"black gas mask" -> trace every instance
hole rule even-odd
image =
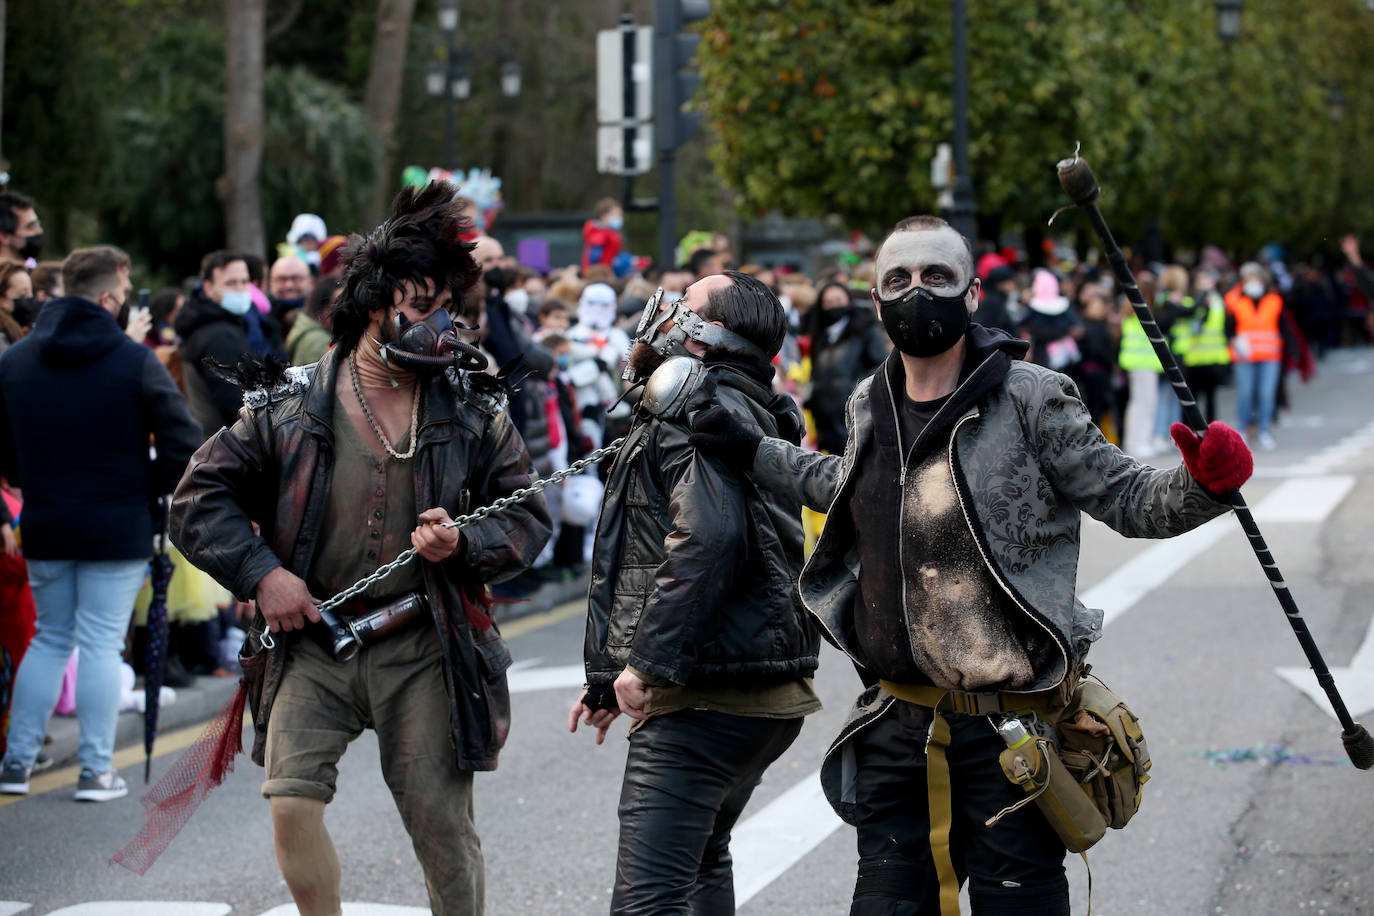
[[[881,320],[895,347],[902,352],[915,357],[931,357],[946,352],[962,338],[968,329],[970,316],[965,299],[973,283],[971,279],[961,293],[953,296],[939,296],[920,286],[914,287],[903,294],[890,299],[877,298]]]
[[[469,371],[481,371],[487,367],[487,359],[478,349],[461,340],[447,308],[436,308],[419,321],[411,321],[398,311],[396,315],[398,340],[381,344],[381,358],[386,365],[426,378],[436,375],[451,367]]]

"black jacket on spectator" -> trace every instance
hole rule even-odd
[[[235,365],[250,349],[245,320],[226,311],[198,289],[191,296],[177,315],[173,328],[182,340],[179,350],[183,363],[186,394],[192,415],[207,435],[235,423],[242,403],[242,392],[233,384],[210,375],[202,361],[207,357],[229,366]]]
[[[811,325],[811,394],[806,405],[812,412],[817,434],[817,445],[821,450],[832,453],[842,453],[848,434],[845,424],[845,406],[858,381],[872,374],[888,355],[887,339],[870,306],[855,306],[838,314],[824,312],[818,304],[813,310]],[[831,342],[832,325],[839,321],[847,322]]]
[[[202,437],[179,390],[153,350],[129,340],[110,313],[83,297],[64,297],[46,304],[29,335],[10,348],[0,362],[0,469],[11,484],[22,487],[25,501],[20,520],[24,556],[28,558],[92,561],[132,560],[152,556],[156,498],[172,491]],[[157,459],[149,458],[149,436],[157,449]]]
[[[532,342],[524,316],[513,313],[499,292],[489,292],[485,308],[487,332],[483,342],[484,347],[492,357],[498,370],[511,366],[514,372],[514,360],[524,358],[524,366],[538,374],[542,365],[552,357],[543,348]],[[510,400],[510,415],[522,437],[527,435],[526,424],[530,415],[529,396],[518,385]]]

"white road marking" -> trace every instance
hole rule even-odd
[[[513,694],[555,689],[568,689],[581,687],[586,682],[584,667],[580,665],[556,666],[519,670],[508,669],[508,680],[509,690]]]
[[[429,907],[419,907],[359,902],[343,902],[342,907],[343,916],[429,916],[430,912]],[[299,916],[299,912],[295,904],[284,904],[264,912],[259,916]]]
[[[1332,476],[1297,478],[1284,483],[1267,496],[1253,511],[1258,523],[1320,523],[1340,504],[1357,483],[1353,475],[1334,475]]]
[[[1228,513],[1186,534],[1158,542],[1138,554],[1078,597],[1086,606],[1103,609],[1105,626],[1230,532],[1240,530],[1233,514]],[[1285,481],[1251,509],[1257,521],[1318,523],[1334,510],[1354,485],[1356,479],[1347,475],[1300,478]]]
[[[1135,555],[1090,589],[1077,595],[1086,606],[1101,609],[1104,615],[1103,627],[1109,624],[1174,573],[1214,544],[1230,531],[1239,527],[1229,513],[1187,533],[1159,542]]]
[[[1342,698],[1353,718],[1374,708],[1374,619],[1370,625],[1362,643],[1351,660],[1349,667],[1330,669]],[[1337,718],[1324,689],[1318,684],[1314,672],[1309,668],[1294,668],[1282,667],[1275,669],[1276,673],[1307,695],[1324,711],[1333,718]]]
[[[762,890],[823,841],[843,824],[825,799],[817,770],[802,780],[734,829],[730,845],[734,866],[736,905],[742,905]]]
[[[172,902],[139,900],[135,901],[94,901],[61,908],[50,912],[46,916],[226,916],[233,909],[228,903]]]
[[[1296,464],[1256,468],[1254,477],[1258,479],[1284,479],[1303,476],[1320,475],[1342,466],[1374,444],[1374,421],[1328,447],[1307,457],[1301,462]]]
[[[32,908],[31,904],[15,901],[0,900],[0,916],[11,916]]]

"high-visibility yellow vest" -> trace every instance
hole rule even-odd
[[[1163,368],[1135,313],[1131,311],[1123,321],[1120,352],[1118,359],[1119,366],[1126,371],[1149,370],[1162,373]]]
[[[1182,362],[1192,343],[1191,322],[1181,317],[1172,324],[1170,331],[1170,345],[1177,361]],[[1191,312],[1195,302],[1191,296],[1184,296],[1182,300],[1183,308]],[[1163,301],[1160,304],[1160,311],[1167,307],[1167,302]]]
[[[1214,296],[1206,309],[1206,313],[1200,325],[1193,331],[1194,322],[1187,322],[1190,330],[1190,339],[1188,347],[1183,356],[1183,366],[1188,367],[1196,367],[1216,365],[1228,365],[1231,361],[1228,342],[1226,334],[1226,310],[1223,302],[1219,296]]]

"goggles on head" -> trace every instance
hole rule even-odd
[[[707,347],[720,349],[745,358],[768,364],[772,359],[763,349],[740,334],[706,320],[686,306],[685,300],[666,302],[664,290],[661,286],[647,302],[634,335],[633,342],[642,342],[664,357],[691,355],[686,348],[686,340],[690,338]],[[628,381],[640,381],[628,364],[622,377]]]

